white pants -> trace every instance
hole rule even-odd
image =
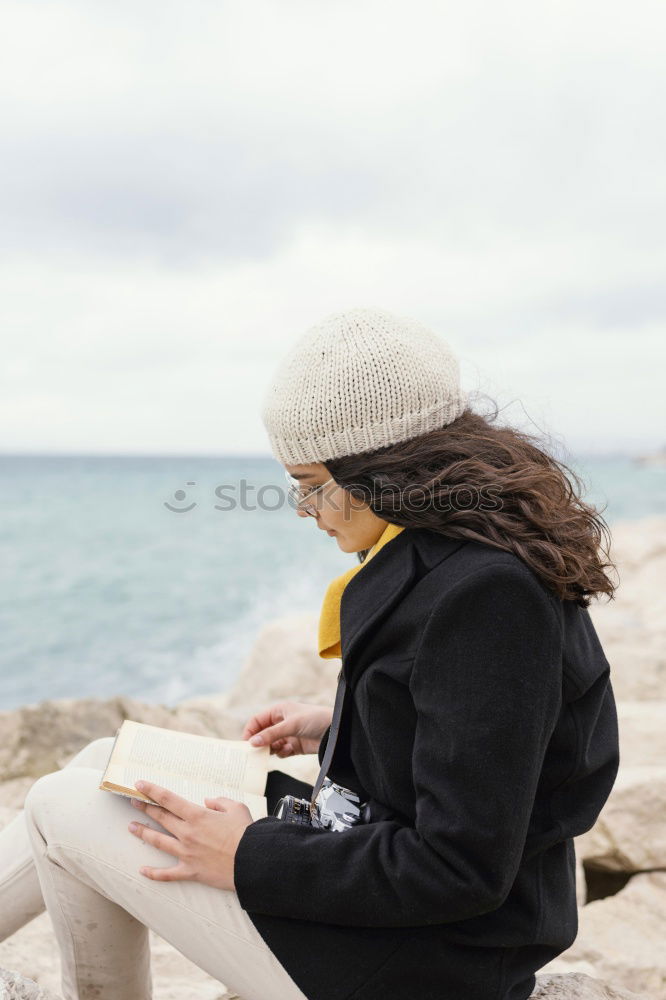
[[[4,940],[47,907],[60,951],[62,967],[62,990],[65,1000],[99,997],[105,1000],[150,1000],[152,995],[148,928],[153,930],[194,963],[246,1000],[308,1000],[267,946],[234,892],[191,881],[157,882],[138,873],[141,866],[172,867],[174,857],[129,833],[128,822],[137,819],[164,833],[163,826],[145,814],[139,815],[128,799],[98,789],[113,741],[112,736],[88,743],[62,770],[42,776],[28,790],[24,810],[0,831],[0,940]]]

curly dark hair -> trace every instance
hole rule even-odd
[[[449,537],[475,540],[515,554],[525,562],[559,598],[588,608],[591,598],[605,593],[612,601],[616,586],[605,571],[616,568],[609,555],[611,540],[609,528],[599,510],[581,499],[585,484],[570,467],[548,453],[536,436],[514,428],[495,424],[499,409],[484,415],[473,412],[469,405],[454,422],[419,437],[373,451],[325,461],[325,465],[336,482],[367,503],[376,515],[391,523],[408,528],[424,527]],[[363,563],[368,549],[357,553]]]

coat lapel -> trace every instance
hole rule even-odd
[[[405,529],[377,552],[367,565],[350,580],[342,594],[340,612],[342,665],[347,683],[353,682],[354,663],[368,633],[397,605],[416,582],[433,567],[466,543],[464,539],[451,539],[426,529]]]

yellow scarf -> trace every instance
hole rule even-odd
[[[340,625],[340,605],[342,594],[349,580],[366,565],[379,549],[402,531],[403,527],[388,523],[378,540],[369,551],[364,561],[332,580],[326,591],[319,619],[318,639],[319,655],[323,658],[341,658]]]

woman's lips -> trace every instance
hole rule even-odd
[[[331,536],[336,534],[335,530],[333,529],[326,529],[328,535]]]

